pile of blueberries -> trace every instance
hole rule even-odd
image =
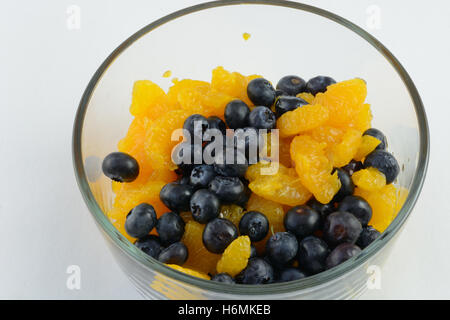
[[[313,275],[335,266],[357,255],[381,234],[368,224],[372,215],[372,208],[363,198],[353,195],[354,185],[350,175],[364,167],[375,167],[386,175],[387,183],[393,182],[399,173],[398,163],[392,155],[385,150],[387,145],[385,134],[373,128],[363,133],[375,137],[383,142],[362,162],[353,161],[344,167],[336,168],[342,187],[329,204],[321,204],[313,198],[305,205],[296,206],[287,211],[284,220],[285,232],[274,233],[267,241],[264,254],[258,255],[254,246],[251,246],[251,254],[247,267],[234,278],[226,274],[212,275],[212,280],[228,283],[259,284],[290,281]],[[205,225],[202,237],[205,248],[212,253],[221,254],[238,235],[248,235],[252,243],[260,241],[269,233],[269,221],[263,213],[255,211],[246,212],[241,218],[238,228],[230,221],[219,216],[222,204],[235,204],[245,208],[251,192],[244,176],[249,164],[254,163],[259,159],[249,159],[249,147],[247,139],[244,153],[240,152],[234,143],[225,143],[224,153],[230,148],[234,149],[234,161],[228,164],[222,152],[214,156],[222,160],[209,164],[179,163],[177,171],[180,179],[164,186],[160,193],[160,199],[171,211],[164,214],[158,219],[155,210],[150,204],[142,203],[131,210],[126,218],[125,229],[130,236],[138,239],[135,245],[149,255],[164,263],[183,265],[188,257],[188,250],[182,242],[185,224],[179,213],[191,212],[194,220]],[[191,150],[191,160],[208,145],[208,129],[217,129],[226,137],[226,128],[255,132],[261,129],[273,129],[276,125],[276,119],[284,113],[307,104],[305,100],[295,97],[299,92],[324,93],[327,86],[336,82],[331,77],[318,76],[306,82],[298,76],[286,76],[279,81],[275,90],[267,79],[258,78],[251,81],[247,89],[248,97],[257,106],[251,110],[242,100],[233,100],[225,107],[224,122],[218,117],[204,117],[196,113],[187,118],[183,127],[192,136],[200,137],[201,146],[189,141],[183,150]],[[125,182],[133,181],[139,174],[139,164],[130,156],[120,152],[115,152],[105,157],[102,168],[105,175],[116,181]],[[159,236],[148,235],[155,227]],[[274,105],[275,113],[271,109]]]

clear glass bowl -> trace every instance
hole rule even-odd
[[[73,156],[76,175],[81,192],[92,215],[120,266],[143,296],[149,298],[192,299],[328,299],[357,297],[366,289],[367,267],[371,265],[382,266],[413,207],[419,194],[425,177],[429,151],[429,134],[425,112],[417,90],[409,76],[397,59],[378,41],[356,25],[334,14],[308,5],[284,1],[218,1],[201,4],[175,12],[152,23],[135,33],[110,54],[91,79],[81,100],[74,124],[73,141]],[[389,141],[389,149],[394,153],[402,168],[397,184],[409,190],[409,196],[395,220],[381,236],[358,256],[332,269],[308,278],[283,284],[257,285],[253,286],[221,284],[192,277],[169,268],[137,249],[115,229],[103,213],[111,206],[113,198],[110,181],[101,174],[101,159],[116,148],[118,141],[125,135],[132,118],[129,111],[133,81],[140,79],[151,79],[167,90],[171,81],[161,76],[167,70],[172,70],[175,77],[210,80],[211,70],[218,65],[245,74],[261,74],[274,81],[287,74],[298,74],[306,79],[321,73],[342,80],[358,77],[365,79],[369,85],[367,101],[371,103],[374,117],[373,126],[385,132]],[[251,33],[251,38],[245,42],[242,36],[244,32]]]

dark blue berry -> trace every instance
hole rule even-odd
[[[176,182],[177,183],[182,185],[186,185],[190,184],[190,175],[181,174],[183,175],[180,177],[179,178]]]
[[[280,90],[286,93],[291,96],[295,96],[299,93],[304,92],[306,88],[306,84],[305,80],[297,76],[293,75],[289,75],[280,79],[278,83],[277,84],[276,89]]]
[[[251,250],[249,259],[250,258],[253,258],[258,256],[258,254],[255,246],[253,245],[250,246]]]
[[[137,248],[138,248],[148,255],[156,259],[157,259],[163,247],[162,246],[159,237],[158,237],[154,235],[148,235],[144,237],[139,239],[134,243]]]
[[[379,130],[375,128],[370,128],[363,133],[363,137],[364,135],[368,135],[374,137],[380,141],[381,142],[376,148],[376,150],[385,150],[387,147],[387,139],[385,135]]]
[[[198,222],[203,224],[215,218],[219,215],[220,207],[220,202],[217,196],[212,192],[206,189],[200,189],[194,193],[191,199],[190,204],[191,212],[194,220]]]
[[[335,211],[336,211],[334,206],[333,203],[322,204],[314,198],[312,198],[305,204],[308,206],[319,213],[321,218],[321,226],[322,226],[327,216]]]
[[[271,83],[267,80],[263,78],[257,78],[250,81],[247,87],[247,94],[249,98],[253,103],[255,105],[263,106],[267,107],[271,107],[275,100],[276,93]]]
[[[236,177],[231,177],[217,176],[209,183],[209,189],[222,201],[226,203],[235,203],[241,201],[243,196],[245,193],[245,188],[241,180]]]
[[[280,271],[278,277],[277,282],[285,282],[297,280],[302,279],[306,277],[306,274],[304,273],[300,270],[296,268],[290,267],[289,267]]]
[[[274,282],[274,271],[272,266],[268,262],[263,259],[259,258],[253,258],[249,260],[247,266],[241,273],[236,276],[236,280],[240,283],[245,284],[268,284]]]
[[[120,182],[131,182],[135,180],[139,174],[139,166],[137,161],[131,156],[125,153],[121,152],[113,152],[106,156],[103,161],[102,166],[102,170],[105,175],[109,178],[115,181]]]
[[[179,144],[175,147],[171,155],[172,160],[178,167],[181,173],[188,175],[192,170],[195,166],[203,163],[203,149],[201,144],[193,144],[187,141]]]
[[[157,220],[157,216],[153,206],[145,203],[142,203],[132,209],[128,214],[126,218],[125,225],[125,229],[128,234],[132,237],[137,238],[141,238],[149,234],[151,230],[155,227]]]
[[[250,109],[245,102],[241,100],[235,99],[237,100],[233,100],[226,105],[224,115],[225,121],[229,128],[234,129],[242,128],[248,126],[248,120],[250,113]]]
[[[367,167],[373,167],[377,169],[381,172],[386,176],[386,183],[389,184],[393,182],[397,177],[400,171],[400,168],[398,163],[394,156],[390,153],[386,151],[382,150],[375,150],[366,157],[364,161],[364,165],[367,169]]]
[[[319,213],[315,210],[308,206],[304,205],[299,205],[301,206],[296,206],[287,211],[284,220],[284,225],[286,230],[292,232],[297,238],[301,239],[307,236],[311,235],[320,228],[321,221],[321,217]]]
[[[285,92],[281,90],[276,90],[275,93],[275,97],[277,98],[281,96],[287,96],[289,95]]]
[[[229,274],[225,273],[219,273],[211,277],[211,280],[214,281],[223,283],[234,284],[235,282],[235,281]]]
[[[350,176],[351,176],[356,172],[364,168],[364,166],[361,161],[351,160],[348,164],[340,168],[343,170]]]
[[[244,185],[244,190],[236,201],[234,201],[235,204],[245,209],[252,193],[248,186],[243,183]]]
[[[254,108],[251,112],[249,116],[249,125],[257,129],[274,129],[276,126],[276,117],[275,115],[269,108],[261,106],[259,106]]]
[[[353,244],[349,243],[343,243],[339,245],[330,253],[331,254],[327,257],[326,264],[327,269],[330,269],[340,264],[349,259],[358,255],[361,251],[361,249],[357,246]]]
[[[269,238],[266,243],[266,254],[270,261],[275,265],[279,266],[283,266],[287,264],[293,260],[296,256],[298,251],[298,242],[294,234],[287,232],[278,232]]]
[[[216,116],[211,116],[207,118],[207,120],[209,125],[209,129],[215,129],[219,130],[224,136],[226,133],[226,125],[224,121],[218,117]]]
[[[361,197],[351,195],[353,196],[348,196],[343,199],[340,203],[338,209],[340,211],[344,211],[352,213],[360,222],[362,226],[366,226],[370,220],[372,216],[372,209],[368,202]]]
[[[356,242],[357,245],[362,249],[366,248],[368,246],[380,236],[381,234],[380,232],[371,226],[368,226],[364,227],[359,237]]]
[[[190,207],[190,199],[194,191],[193,187],[189,185],[179,184],[174,182],[165,185],[160,192],[160,199],[170,210],[178,212],[184,212],[189,211]]]
[[[184,233],[185,229],[185,223],[181,217],[177,214],[173,212],[167,212],[160,217],[157,222],[156,229],[163,245],[168,245],[180,241]]]
[[[275,103],[275,109],[276,117],[278,118],[285,113],[289,111],[291,111],[308,104],[306,101],[300,98],[291,96],[282,96],[278,98],[277,99]]]
[[[342,200],[345,197],[353,194],[355,187],[353,182],[349,174],[345,171],[339,168],[337,169],[338,177],[341,183],[341,187],[337,193],[333,198],[331,202],[338,202]],[[334,174],[334,169],[333,172]]]
[[[324,92],[326,91],[328,86],[333,84],[337,82],[333,79],[333,78],[325,76],[317,76],[315,77],[310,79],[306,84],[306,91],[314,95],[315,95],[320,92]]]
[[[190,138],[191,143],[193,143],[195,137],[199,138],[201,141],[203,138],[203,134],[209,127],[209,123],[205,117],[199,114],[193,114],[186,119],[184,123],[183,128],[189,132],[190,136],[185,138]]]
[[[226,219],[219,218],[215,218],[207,223],[204,229],[202,236],[203,243],[208,251],[218,254],[223,252],[230,243],[238,237],[238,231],[236,227],[233,223]]]
[[[211,165],[198,165],[191,171],[190,180],[190,184],[195,188],[204,188],[208,186],[208,185],[211,181],[216,175],[216,173],[213,166]]]
[[[255,211],[249,211],[243,215],[239,223],[239,231],[241,235],[248,235],[252,243],[253,242],[257,242],[265,238],[269,230],[269,224],[268,220],[265,215],[259,212]]]
[[[215,157],[214,170],[220,175],[231,177],[243,177],[247,170],[248,166],[248,162],[245,156],[245,154],[234,148],[226,148]]]
[[[235,130],[234,135],[234,145],[236,149],[245,154],[249,164],[256,164],[259,160],[259,156],[260,148],[262,148],[264,141],[263,137],[259,133],[258,129],[251,127],[244,128]]]
[[[182,266],[186,261],[188,257],[188,251],[186,247],[183,243],[179,242],[177,242],[172,244],[161,252],[158,258],[159,261],[166,264],[173,264]]]
[[[311,274],[316,274],[325,270],[326,266],[326,258],[328,257],[329,251],[327,244],[321,239],[314,236],[308,236],[299,242],[299,246],[297,258],[298,258],[299,266],[304,270]]]
[[[327,242],[329,246],[334,247],[342,243],[355,243],[359,236],[362,230],[361,222],[352,214],[348,212],[337,211],[329,215],[325,221],[323,233],[324,240]]]

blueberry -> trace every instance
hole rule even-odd
[[[148,235],[144,237],[139,239],[134,243],[137,248],[138,248],[148,255],[152,257],[157,259],[162,249],[161,243],[159,237],[158,237],[154,235]]]
[[[280,90],[286,93],[291,96],[295,96],[299,93],[304,92],[306,88],[306,84],[305,80],[297,76],[293,75],[289,75],[280,79],[278,83],[277,84],[276,89]]]
[[[223,283],[234,284],[235,282],[235,281],[229,274],[225,273],[219,273],[211,277],[211,280],[214,281]]]
[[[275,106],[276,117],[278,118],[285,113],[289,111],[291,111],[308,104],[306,101],[300,98],[289,96],[282,96],[276,99]]]
[[[182,185],[186,185],[190,184],[190,175],[181,174],[183,175],[180,177],[179,178],[176,182],[177,183]]]
[[[236,201],[234,201],[235,204],[245,209],[252,193],[250,189],[243,183],[244,185],[244,190]]]
[[[376,147],[376,150],[385,150],[387,147],[387,139],[385,135],[379,130],[375,128],[370,128],[363,133],[363,137],[364,135],[368,135],[374,137],[380,141],[382,142]]]
[[[248,235],[252,243],[253,242],[257,242],[265,238],[269,230],[269,224],[268,220],[265,215],[259,212],[255,211],[249,211],[243,215],[239,223],[239,231],[241,235]]]
[[[163,263],[168,264],[170,264],[183,265],[186,261],[188,257],[188,251],[186,247],[183,243],[179,242],[177,242],[172,244],[161,252],[159,255],[158,260]]]
[[[216,173],[213,166],[211,165],[199,165],[194,168],[191,172],[190,179],[190,184],[195,188],[204,188],[208,186],[208,185],[211,181],[216,175]]]
[[[160,198],[163,203],[171,210],[178,212],[184,212],[190,210],[190,199],[194,191],[193,187],[189,185],[184,185],[173,182],[168,184],[167,184],[161,189],[160,194]]]
[[[302,279],[306,277],[306,274],[299,270],[299,269],[291,267],[289,267],[284,269],[279,273],[278,277],[277,282],[285,282],[297,280]]]
[[[245,154],[234,148],[226,148],[215,157],[214,170],[220,175],[231,177],[244,177],[248,167],[248,162],[245,156]]]
[[[326,264],[327,269],[330,269],[357,255],[361,252],[361,249],[357,246],[353,244],[349,243],[343,243],[339,245],[330,253],[331,254],[327,257]]]
[[[321,222],[321,217],[319,213],[315,210],[308,206],[304,205],[299,205],[301,206],[296,206],[287,211],[284,220],[284,225],[286,230],[291,232],[297,237],[301,239],[312,234],[319,229]]]
[[[138,177],[139,173],[139,166],[137,161],[131,156],[125,153],[121,152],[113,152],[106,156],[103,161],[102,166],[102,170],[105,175],[109,178],[115,181],[120,182],[132,182]]]
[[[274,282],[274,271],[272,266],[268,262],[263,259],[259,258],[253,258],[249,260],[247,266],[241,273],[236,276],[236,280],[240,283],[245,284],[268,284]]]
[[[366,226],[370,220],[372,216],[372,209],[368,202],[361,197],[351,195],[353,196],[346,196],[340,203],[338,209],[340,211],[345,211],[353,214],[360,222],[362,226]]]
[[[216,116],[211,116],[207,118],[207,120],[209,125],[209,129],[215,129],[219,130],[224,136],[226,133],[226,125],[224,121],[218,117]]]
[[[255,105],[263,106],[267,107],[271,107],[275,100],[276,93],[271,83],[267,80],[263,78],[257,78],[252,80],[248,83],[247,90],[247,94],[249,98],[253,103]]]
[[[266,245],[266,254],[271,262],[275,265],[279,266],[283,266],[292,261],[296,257],[298,250],[298,242],[294,234],[287,232],[277,232],[267,240]]]
[[[325,221],[324,228],[324,240],[332,247],[336,246],[342,243],[348,242],[349,243],[355,243],[359,236],[362,230],[361,222],[352,214],[348,212],[337,211],[329,215]]]
[[[236,177],[231,177],[217,176],[209,183],[209,189],[222,201],[226,203],[235,203],[241,200],[245,191],[245,187],[240,179]]]
[[[238,237],[238,231],[236,227],[233,223],[226,219],[219,218],[215,218],[207,223],[203,231],[202,237],[203,243],[208,251],[218,254],[223,252],[230,243]]]
[[[364,167],[361,161],[351,160],[348,164],[340,168],[343,170],[350,176],[351,176],[356,172],[364,168]]]
[[[287,96],[289,95],[285,92],[281,90],[276,90],[275,93],[275,97],[277,98],[281,96]]]
[[[364,167],[373,167],[377,169],[381,172],[386,176],[386,183],[389,184],[393,182],[396,178],[400,172],[400,168],[398,163],[394,156],[390,153],[386,151],[382,150],[375,150],[366,157],[364,161]]]
[[[308,206],[319,213],[321,218],[321,226],[322,226],[327,216],[335,211],[335,207],[334,207],[333,203],[322,204],[314,198],[312,198],[305,204]]]
[[[205,117],[199,114],[193,114],[186,119],[182,128],[188,131],[191,137],[187,137],[185,138],[189,138],[191,142],[193,142],[195,137],[199,138],[201,140],[203,139],[203,135],[205,131],[209,128],[209,123]]]
[[[220,207],[220,202],[217,196],[212,192],[206,189],[200,189],[194,193],[192,197],[190,202],[190,206],[193,218],[196,221],[203,224],[215,218],[219,215]]]
[[[315,77],[310,79],[306,84],[306,91],[314,95],[315,95],[320,92],[324,92],[326,91],[328,86],[333,84],[337,82],[333,79],[333,78],[325,76],[317,76]]]
[[[250,258],[253,258],[258,256],[256,248],[254,245],[252,245],[250,246],[251,250],[249,259]]]
[[[274,129],[276,126],[276,117],[274,113],[268,108],[261,106],[259,106],[254,108],[251,112],[249,116],[249,125],[252,127],[259,129]]]
[[[297,256],[300,267],[309,273],[313,275],[321,272],[325,270],[326,266],[326,258],[328,257],[329,251],[327,244],[321,239],[314,236],[308,236],[299,242],[298,254]]]
[[[342,200],[345,197],[353,194],[355,187],[353,182],[351,178],[347,172],[339,168],[337,169],[338,177],[341,183],[341,187],[337,193],[333,198],[331,202],[338,202]],[[333,172],[334,174],[334,169]]]
[[[368,226],[364,227],[359,237],[356,242],[357,245],[362,249],[366,248],[368,246],[380,236],[381,234],[380,232],[371,226]]]
[[[225,121],[229,128],[234,129],[242,128],[248,126],[248,120],[250,112],[250,108],[248,107],[246,103],[241,100],[235,99],[237,100],[233,100],[226,105],[224,115]]]
[[[203,149],[201,144],[192,144],[186,141],[179,144],[175,147],[172,153],[171,158],[174,163],[178,166],[180,172],[184,174],[189,174],[195,166],[203,163]]]
[[[247,159],[249,164],[256,164],[259,160],[259,153],[264,143],[264,139],[262,135],[259,134],[259,130],[255,128],[251,127],[244,128],[235,130],[234,135],[234,145],[237,150],[244,153]]]
[[[125,229],[128,235],[135,238],[141,238],[149,234],[151,230],[155,227],[157,220],[156,212],[152,206],[146,203],[142,203],[132,209],[128,214],[126,218],[125,225]]]
[[[156,229],[163,245],[168,245],[180,241],[184,233],[185,229],[185,223],[181,217],[177,214],[173,212],[167,212],[160,217],[157,222]]]

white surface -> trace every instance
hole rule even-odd
[[[2,179],[0,186],[0,298],[77,299],[139,299],[140,297],[114,262],[83,201],[76,185],[71,160],[71,137],[74,114],[83,91],[93,73],[108,54],[127,37],[146,24],[175,10],[201,2],[184,0],[159,1],[61,1],[10,1],[3,1],[0,13],[0,30],[2,39],[0,85],[2,101],[0,109],[0,140]],[[432,137],[430,166],[422,194],[408,223],[382,273],[382,289],[369,291],[363,298],[390,299],[450,298],[450,257],[449,253],[450,208],[448,197],[450,190],[450,174],[448,162],[450,156],[448,123],[450,118],[448,91],[450,44],[447,37],[450,32],[450,2],[437,1],[431,6],[424,7],[422,1],[334,1],[304,1],[334,12],[367,29],[368,9],[369,5],[377,5],[380,10],[380,29],[368,29],[397,56],[414,80],[426,106]],[[66,288],[67,268],[70,264],[81,267],[81,290],[70,290]],[[66,25],[68,15],[65,10],[71,5],[77,5],[81,10],[80,30],[69,30]]]

